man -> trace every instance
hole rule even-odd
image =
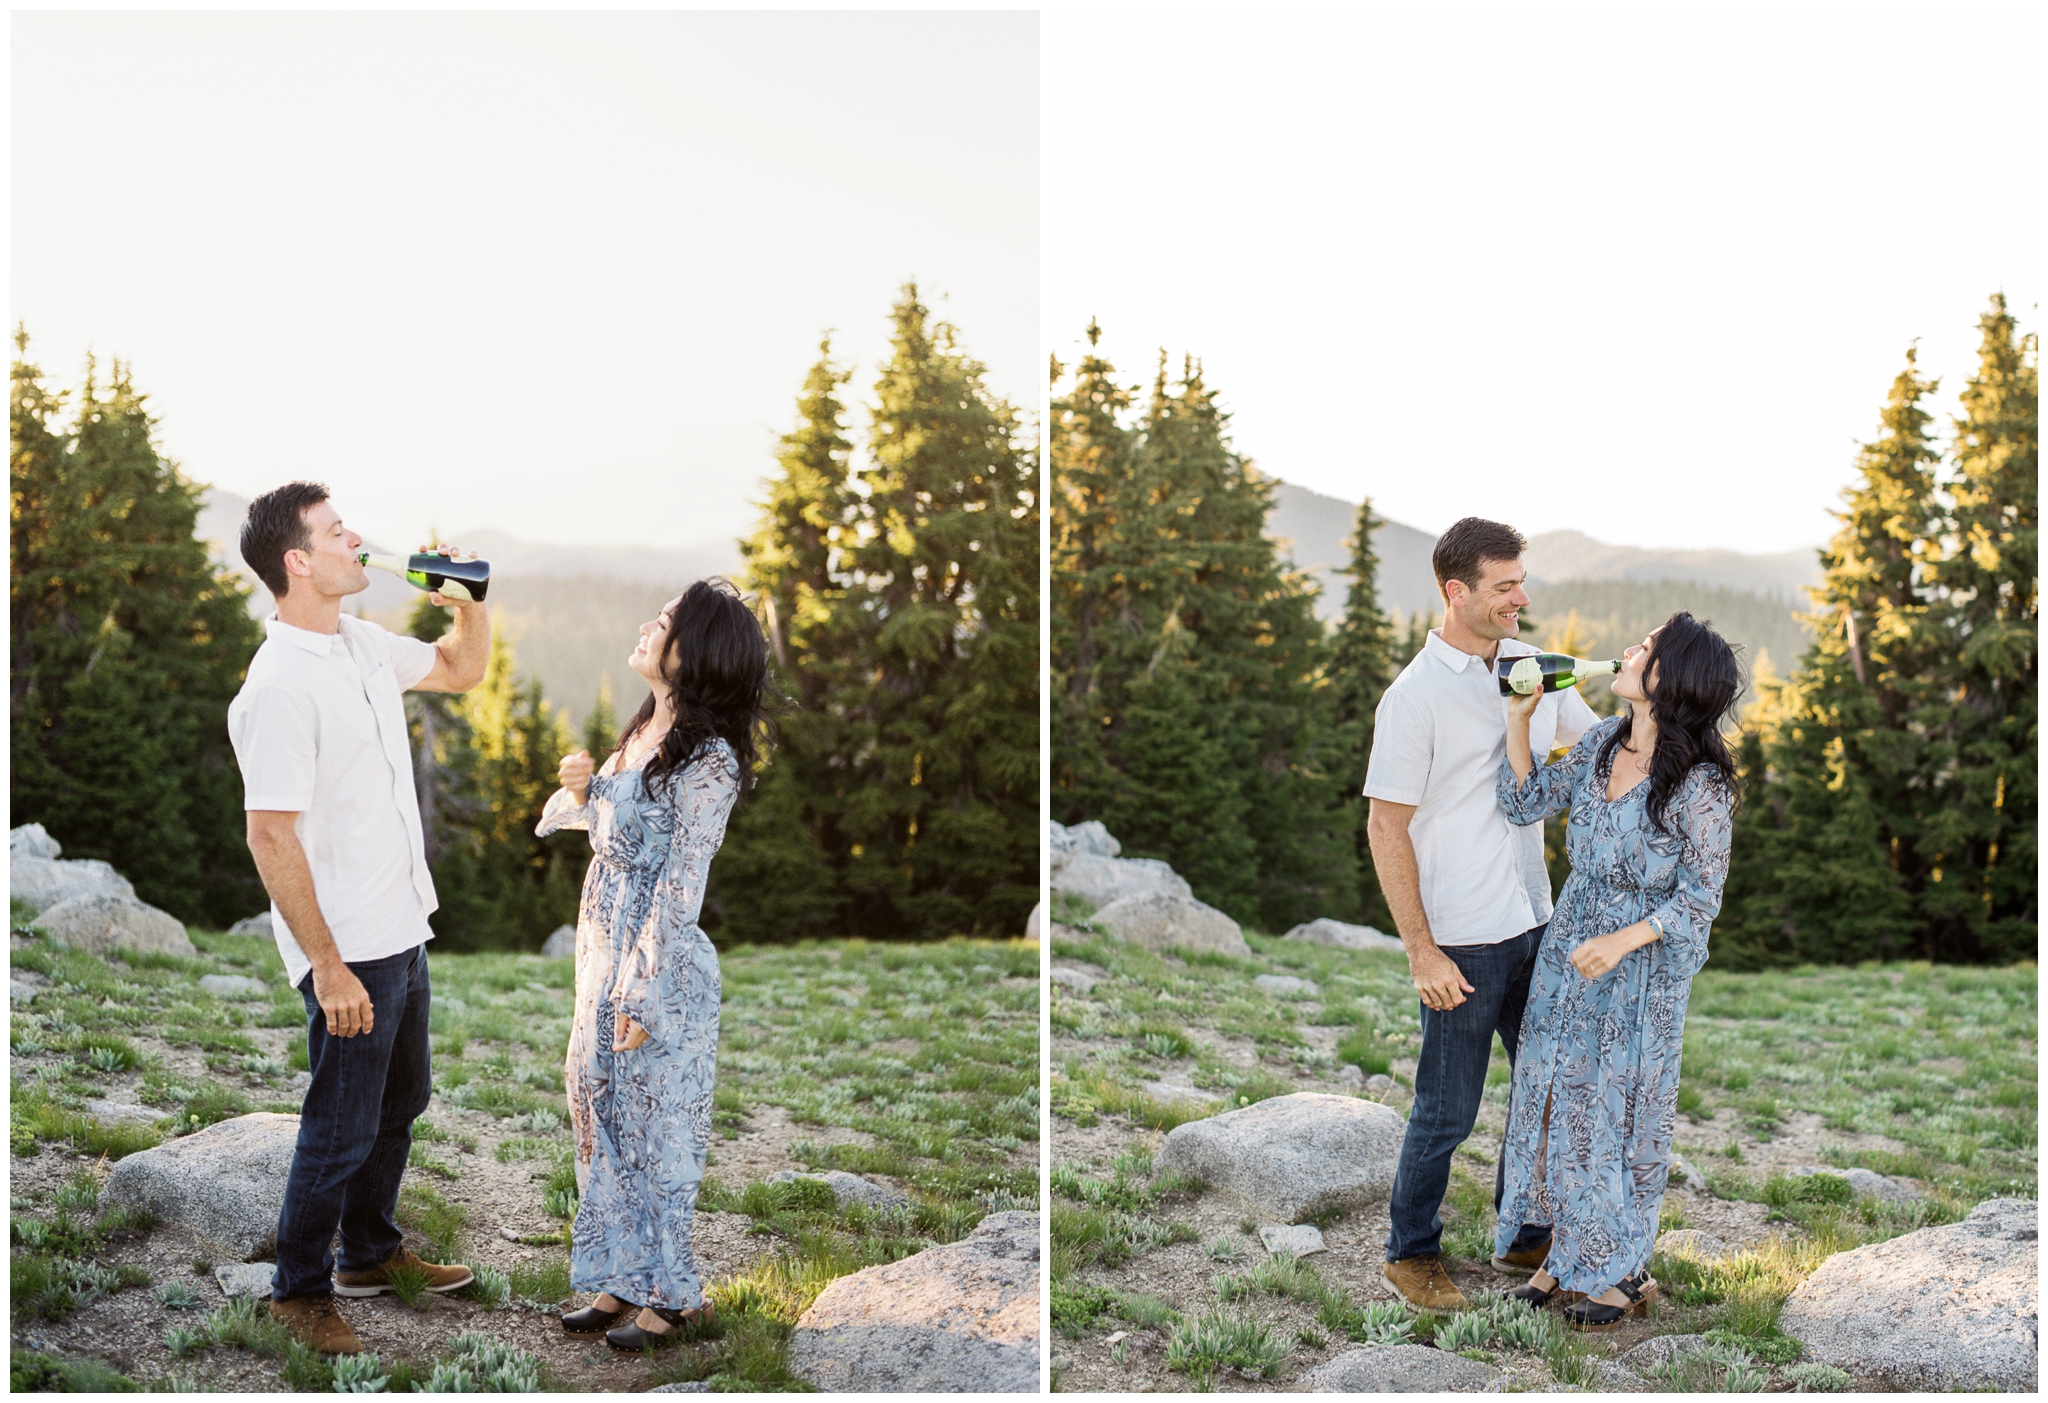
[[[424,1271],[431,1291],[457,1290],[474,1279],[468,1267],[426,1264],[404,1249],[394,1216],[415,1120],[430,1100],[428,919],[438,903],[426,863],[401,691],[464,692],[483,679],[491,640],[486,606],[430,597],[457,610],[450,631],[432,645],[341,614],[341,601],[367,588],[360,537],[346,528],[321,484],[293,482],[252,501],[240,540],[242,556],[275,597],[277,607],[227,720],[244,781],[248,843],[271,901],[274,934],[290,980],[306,1001],[311,1078],[277,1232],[277,1266],[270,1315],[322,1353],[357,1353],[362,1345],[333,1305],[333,1293],[366,1297],[389,1289],[389,1274],[403,1266]],[[330,1246],[339,1228],[339,1270]]]
[[[1496,780],[1505,755],[1505,713],[1495,671],[1496,659],[1541,651],[1517,639],[1520,609],[1527,605],[1524,538],[1509,526],[1468,517],[1452,526],[1437,543],[1432,562],[1445,605],[1445,621],[1385,693],[1378,708],[1365,792],[1370,801],[1368,831],[1376,872],[1404,947],[1421,1003],[1422,1036],[1412,1108],[1390,1201],[1391,1223],[1383,1275],[1406,1300],[1430,1310],[1462,1309],[1470,1305],[1441,1265],[1441,1210],[1453,1154],[1475,1125],[1495,1033],[1513,1062],[1536,953],[1552,907],[1540,825],[1510,826],[1496,803]],[[1575,691],[1546,695],[1531,726],[1534,754],[1572,743],[1598,719]],[[1548,1226],[1525,1225],[1497,1268],[1527,1272],[1541,1265],[1550,1243]],[[1500,1203],[1501,1177],[1497,1165],[1495,1203]]]

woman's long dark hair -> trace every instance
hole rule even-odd
[[[668,787],[715,739],[725,739],[738,760],[742,788],[751,783],[759,735],[766,719],[767,647],[763,632],[731,581],[713,576],[690,585],[675,604],[658,661],[658,673],[668,680],[675,721],[643,768],[643,783],[649,795]],[[653,691],[621,731],[619,750],[651,721],[656,709]]]
[[[1641,671],[1656,732],[1646,807],[1654,827],[1667,833],[1666,809],[1687,776],[1697,765],[1708,764],[1732,796],[1738,791],[1737,773],[1720,728],[1741,694],[1742,679],[1733,648],[1707,623],[1696,620],[1689,612],[1679,611],[1656,633]],[[1629,744],[1632,733],[1632,713],[1608,736],[1598,756],[1596,771],[1603,779],[1610,774],[1615,747]],[[1656,670],[1654,691],[1647,691],[1652,668]]]

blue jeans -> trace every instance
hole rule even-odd
[[[1457,1008],[1442,1012],[1421,1006],[1422,1041],[1415,1078],[1415,1094],[1390,1200],[1391,1228],[1387,1246],[1387,1261],[1441,1254],[1441,1204],[1449,1183],[1453,1152],[1470,1136],[1482,1101],[1493,1039],[1498,1033],[1512,1068],[1535,961],[1545,928],[1539,926],[1510,939],[1487,945],[1441,947],[1474,989]],[[1521,1251],[1549,1240],[1549,1227],[1523,1226],[1513,1248]],[[1495,1204],[1498,1210],[1504,1184],[1504,1159],[1496,1157]]]
[[[308,1043],[311,1077],[277,1231],[277,1260],[273,1300],[331,1294],[335,1259],[331,1244],[339,1228],[341,1271],[371,1271],[398,1253],[402,1243],[395,1212],[411,1141],[411,1123],[427,1109],[431,1095],[429,1020],[431,995],[425,946],[401,954],[347,966],[365,986],[373,1008],[373,1031],[344,1038],[329,1035],[310,973],[299,986],[308,1011]]]

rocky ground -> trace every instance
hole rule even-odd
[[[556,1318],[567,1293],[564,1223],[575,1209],[560,1085],[572,981],[571,961],[519,955],[434,955],[436,1095],[418,1124],[401,1215],[415,1250],[509,1278],[513,1299],[494,1309],[468,1292],[405,1306],[389,1295],[339,1307],[372,1351],[425,1372],[463,1332],[482,1331],[538,1358],[555,1387],[588,1392],[640,1391],[673,1378],[723,1374],[725,1386],[787,1386],[783,1352],[797,1317],[833,1278],[965,1237],[986,1213],[1037,1206],[1036,946],[962,941],[911,949],[846,942],[727,952],[715,1136],[694,1237],[704,1281],[742,1333],[649,1360],[563,1335]],[[16,1267],[14,1347],[107,1368],[144,1386],[267,1391],[290,1387],[289,1359],[220,1343],[174,1356],[166,1333],[196,1326],[224,1303],[212,1271],[221,1255],[172,1222],[140,1227],[95,1214],[94,1193],[113,1163],[189,1122],[193,1129],[252,1111],[295,1112],[304,1058],[302,1006],[283,983],[269,939],[194,932],[199,956],[89,956],[19,931],[12,937],[15,992],[10,1169]],[[902,1206],[875,1211],[783,1193],[768,1182],[781,1172],[848,1170]],[[23,1292],[24,1270],[102,1283],[98,1288]],[[199,980],[226,974],[263,983],[219,993]]]
[[[1299,1389],[1310,1372],[1360,1346],[1330,1325],[1322,1304],[1334,1291],[1357,1306],[1394,1299],[1380,1275],[1388,1224],[1384,1200],[1319,1222],[1325,1250],[1304,1258],[1322,1285],[1241,1293],[1224,1302],[1222,1283],[1271,1261],[1257,1230],[1270,1220],[1227,1191],[1166,1183],[1152,1177],[1168,1130],[1189,1120],[1292,1091],[1369,1097],[1406,1114],[1418,1032],[1403,959],[1398,954],[1330,949],[1248,933],[1252,959],[1133,949],[1082,927],[1054,925],[1052,1143],[1054,1180],[1055,1373],[1061,1391],[1176,1391],[1192,1387],[1189,1369],[1169,1367],[1171,1344],[1194,1317],[1216,1313],[1260,1324],[1283,1358],[1266,1369],[1218,1368],[1208,1385],[1227,1392]],[[1675,1150],[1694,1172],[1667,1193],[1663,1226],[1710,1233],[1733,1261],[1753,1264],[1768,1290],[1729,1284],[1740,1271],[1712,1272],[1659,1257],[1671,1288],[1651,1314],[1608,1334],[1572,1336],[1579,1363],[1497,1345],[1481,1351],[1512,1388],[1553,1389],[1576,1369],[1606,1391],[1682,1386],[1618,1369],[1616,1360],[1647,1368],[1657,1339],[1736,1329],[1761,1388],[1790,1389],[1791,1343],[1774,1337],[1777,1304],[1826,1254],[1957,1218],[2012,1177],[2032,1196],[2031,1157],[1997,1148],[2030,1129],[2000,1121],[1958,1160],[1930,1157],[1908,1114],[1844,1114],[1845,1088],[1874,1100],[1871,1084],[1999,1084],[2004,1073],[1953,1061],[1948,1041],[1973,1035],[1959,1028],[1932,1045],[1898,1047],[1873,1079],[1855,1049],[1842,1076],[1817,1076],[1783,1021],[1743,1029],[1743,1002],[1777,1020],[1762,997],[1711,984],[1698,1040],[1688,1030],[1687,1069],[1704,1086],[1680,1121]],[[1478,1127],[1458,1155],[1445,1216],[1447,1265],[1470,1298],[1520,1284],[1489,1266],[1492,1176],[1506,1110],[1507,1068],[1499,1047]],[[1884,1168],[1903,1202],[1807,1203],[1790,1171],[1868,1164]],[[1858,1008],[1847,989],[1832,1008],[1823,994],[1813,1022],[1863,1026],[1874,1041],[1903,1025],[1895,1009]],[[2009,996],[2026,1035],[2018,1061],[2031,1068],[2031,1002],[2014,979]],[[1887,1377],[1852,1370],[1835,1385],[1890,1390]],[[1272,995],[1252,984],[1261,973],[1310,982]],[[1730,1387],[1719,1364],[1683,1386]],[[1348,1056],[1385,1069],[1372,1078]],[[1754,1055],[1775,1043],[1782,1062]]]

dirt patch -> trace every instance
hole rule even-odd
[[[126,1289],[94,1302],[57,1323],[27,1320],[14,1331],[15,1345],[95,1358],[145,1384],[176,1374],[212,1391],[274,1391],[285,1389],[280,1361],[256,1358],[238,1349],[214,1347],[178,1360],[162,1342],[168,1327],[194,1326],[224,1300],[210,1273],[193,1269],[211,1254],[181,1229],[163,1225],[147,1233],[123,1233],[93,1258],[106,1265],[139,1265],[156,1285],[183,1280],[192,1286],[203,1307],[177,1310],[158,1305],[150,1288]],[[601,1337],[572,1339],[561,1331],[556,1312],[514,1306],[491,1310],[465,1299],[429,1298],[419,1310],[386,1296],[338,1304],[366,1346],[385,1359],[431,1360],[463,1331],[482,1330],[545,1359],[568,1391],[638,1393],[654,1382],[643,1359],[610,1351]],[[413,1168],[406,1182],[426,1183],[469,1214],[464,1263],[510,1271],[565,1258],[566,1249],[507,1240],[560,1233],[561,1223],[544,1212],[538,1181],[549,1168],[546,1160],[499,1162],[496,1146],[517,1134],[484,1111],[449,1107],[436,1097],[424,1118],[451,1138],[417,1143],[461,1176],[448,1180]],[[789,1143],[805,1136],[817,1143],[864,1142],[854,1131],[792,1126],[780,1107],[752,1111],[736,1140],[715,1140],[712,1160],[732,1185],[803,1167],[786,1154]],[[698,1213],[692,1239],[706,1283],[742,1274],[774,1248],[775,1238],[752,1232],[752,1221],[740,1214]],[[10,1158],[11,1189],[16,1198],[54,1193],[94,1159],[48,1149],[33,1158]],[[175,1067],[180,1049],[151,1048]],[[464,1150],[460,1137],[474,1139],[475,1150]]]
[[[191,1270],[200,1247],[179,1230],[161,1228],[135,1241],[110,1244],[98,1261],[142,1266],[157,1283],[186,1280],[203,1302],[202,1309],[173,1310],[159,1305],[148,1290],[126,1290],[95,1302],[59,1323],[36,1322],[15,1329],[14,1344],[66,1355],[94,1357],[145,1385],[175,1373],[213,1391],[277,1391],[287,1389],[278,1360],[258,1359],[239,1349],[214,1347],[177,1360],[163,1344],[164,1332],[173,1325],[193,1326],[224,1299],[211,1277]],[[612,1352],[601,1339],[570,1339],[560,1328],[555,1313],[518,1308],[487,1309],[469,1300],[427,1297],[421,1310],[385,1297],[339,1302],[339,1308],[366,1346],[388,1362],[399,1358],[428,1359],[443,1351],[457,1334],[478,1329],[544,1358],[568,1390],[586,1392],[639,1392],[654,1383],[642,1358]],[[737,1215],[699,1214],[693,1239],[706,1277],[739,1271],[761,1247],[747,1238],[748,1220]],[[504,1265],[522,1249],[501,1242],[467,1255],[472,1263],[491,1261]]]

